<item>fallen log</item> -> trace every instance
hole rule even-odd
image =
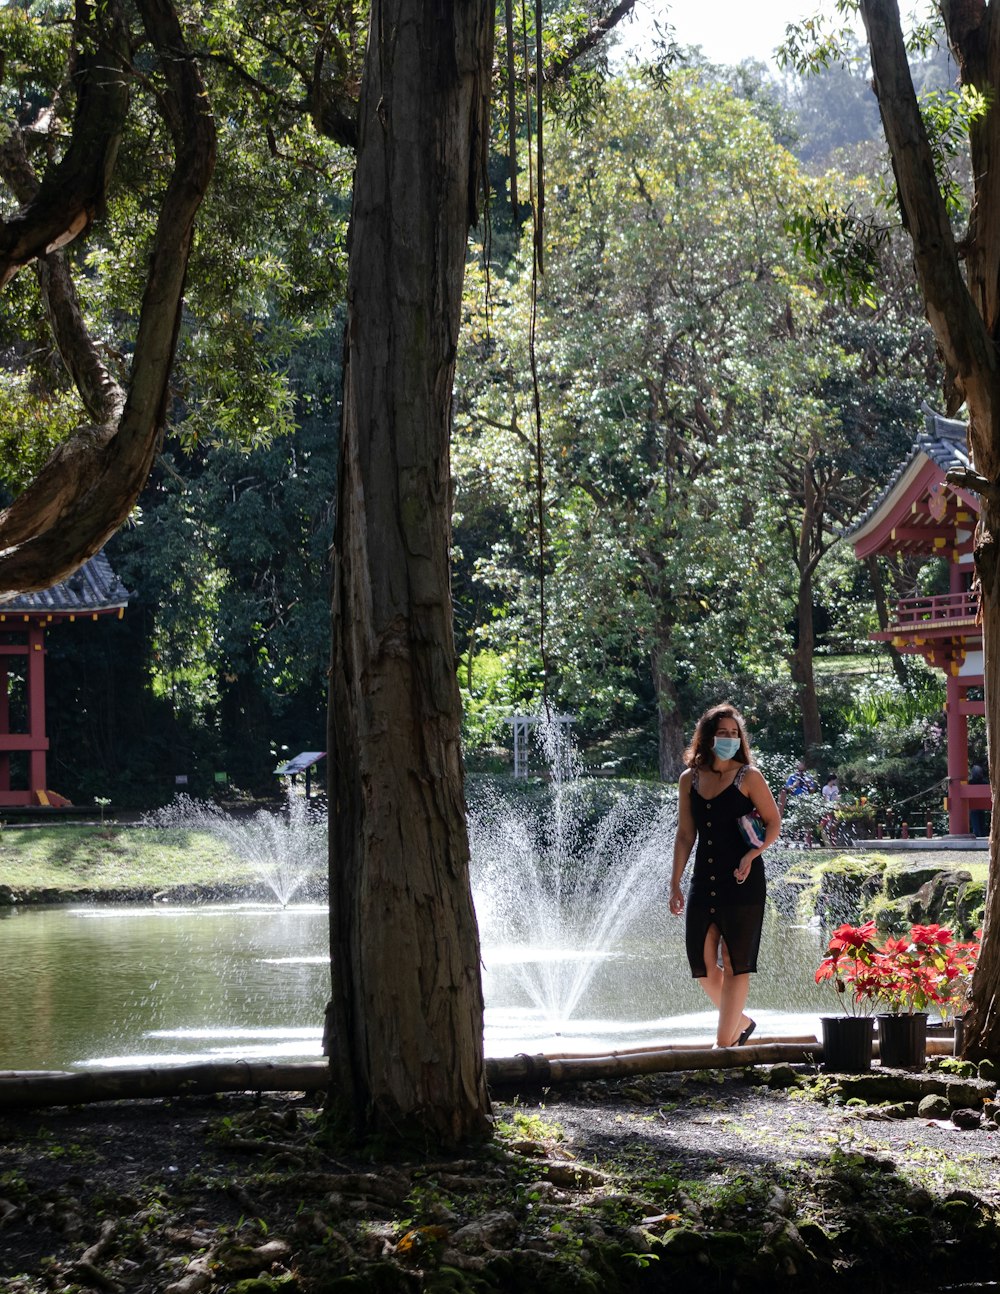
[[[620,1077],[646,1073],[746,1067],[753,1064],[811,1063],[822,1059],[822,1045],[814,1039],[809,1043],[767,1042],[727,1048],[663,1048],[659,1050],[559,1058],[545,1055],[526,1055],[487,1060],[487,1080],[491,1087],[521,1082],[544,1083]]]
[[[79,1104],[112,1100],[153,1098],[240,1091],[324,1091],[329,1082],[329,1063],[323,1060],[291,1064],[228,1061],[169,1066],[125,1067],[86,1071],[0,1071],[0,1112],[44,1106]]]
[[[27,1109],[118,1100],[147,1099],[228,1092],[325,1091],[330,1079],[327,1060],[292,1063],[221,1061],[169,1066],[126,1067],[88,1071],[0,1071],[0,1114]],[[487,1082],[492,1089],[527,1083],[551,1083],[618,1078],[647,1073],[730,1068],[782,1063],[821,1063],[823,1046],[816,1038],[798,1037],[791,1039],[763,1039],[740,1047],[720,1048],[673,1044],[596,1054],[522,1055],[485,1059]],[[928,1039],[927,1055],[951,1054],[952,1044],[949,1039]],[[879,1046],[875,1041],[872,1052],[877,1059]]]
[[[549,1051],[544,1054],[551,1059],[564,1059],[587,1058],[598,1054],[612,1056],[633,1056],[653,1052],[668,1052],[682,1050],[694,1050],[710,1048],[711,1044],[686,1042],[679,1043],[659,1043],[615,1049],[600,1053],[588,1052],[557,1052]],[[802,1043],[814,1045],[817,1041],[815,1033],[786,1036],[756,1036],[753,1045]]]

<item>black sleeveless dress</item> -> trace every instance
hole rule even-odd
[[[756,971],[766,897],[766,885],[763,858],[759,856],[753,860],[747,879],[741,884],[736,881],[734,872],[748,848],[737,824],[739,818],[753,811],[753,802],[740,788],[750,765],[743,765],[733,783],[711,800],[703,798],[698,789],[698,769],[693,770],[690,794],[697,839],[693,873],[686,900],[686,950],[693,978],[703,978],[707,973],[704,957],[705,940],[710,927],[715,924],[725,941],[734,975]]]

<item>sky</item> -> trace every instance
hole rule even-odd
[[[672,0],[636,0],[636,21],[624,24],[623,34],[629,42],[642,40],[645,33],[651,31],[654,18],[667,19],[673,26],[678,43],[684,45],[701,45],[707,58],[721,64],[737,63],[748,57],[772,62],[774,50],[783,39],[786,24],[819,12],[834,12],[832,0]]]

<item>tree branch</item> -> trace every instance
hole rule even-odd
[[[598,46],[610,30],[620,23],[634,8],[635,0],[620,0],[608,14],[601,19],[549,65],[545,72],[545,82],[551,82],[563,79],[578,59]]]
[[[981,413],[992,409],[996,402],[997,367],[994,347],[961,273],[958,253],[936,174],[933,155],[915,95],[895,0],[861,0],[860,6],[868,37],[881,120],[891,155],[903,220],[912,240],[916,272],[926,304],[927,315],[947,363],[964,395]]]
[[[67,244],[87,230],[101,210],[116,158],[129,100],[127,69],[130,61],[128,34],[117,0],[96,6],[77,0],[76,19],[78,94],[70,144],[60,162],[48,171],[32,201],[11,219],[0,223],[0,288],[20,269],[37,257]]]
[[[196,63],[187,50],[177,16],[169,0],[138,0],[138,7],[167,83],[168,115],[177,132],[173,173],[161,206],[140,318],[133,366],[126,401],[119,420],[84,429],[52,455],[34,482],[0,516],[0,601],[19,592],[43,589],[65,577],[94,554],[126,518],[147,479],[165,422],[169,378],[180,320],[185,276],[196,213],[210,181],[215,162],[215,128],[208,99]]]

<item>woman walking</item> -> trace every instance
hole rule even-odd
[[[670,911],[677,916],[686,908],[680,882],[696,839],[694,870],[687,897],[686,948],[691,971],[719,1012],[716,1046],[744,1045],[757,1025],[744,1011],[749,989],[749,974],[756,971],[766,893],[763,851],[779,837],[781,824],[779,810],[761,772],[753,765],[743,717],[731,704],[720,704],[702,714],[684,759],[687,766],[679,780],[679,812],[670,889]],[[749,819],[759,814],[756,826]]]

